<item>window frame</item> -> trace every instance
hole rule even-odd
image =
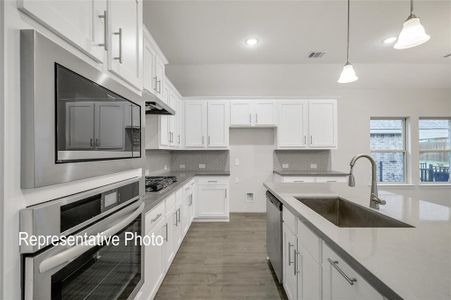
[[[419,117],[418,120],[418,175],[418,181],[419,185],[434,186],[447,185],[445,186],[451,185],[451,164],[450,167],[450,176],[447,182],[443,181],[421,181],[421,177],[420,164],[421,160],[420,158],[422,153],[449,153],[450,156],[451,154],[451,145],[449,148],[445,149],[433,149],[421,150],[420,143],[420,122],[423,120],[449,120],[447,121],[451,123],[451,117]]]
[[[408,117],[370,117],[369,127],[370,151],[371,154],[375,152],[378,153],[403,153],[403,167],[404,181],[382,181],[377,180],[378,185],[406,185],[410,184],[410,176],[407,174],[410,169],[408,165],[409,161],[408,154],[409,156],[408,147],[407,149],[408,143],[407,131],[408,121]],[[403,140],[402,138],[403,145],[403,149],[396,149],[398,150],[390,149],[371,149],[371,120],[398,120],[402,121],[402,128]]]

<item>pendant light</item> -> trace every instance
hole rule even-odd
[[[349,61],[350,36],[350,0],[348,0],[347,15],[347,51],[346,62],[344,66],[340,76],[337,82],[340,83],[349,83],[358,80],[358,78],[351,63]]]
[[[426,33],[424,28],[421,24],[419,18],[413,14],[413,0],[410,0],[410,14],[406,21],[403,23],[403,27],[400,33],[396,43],[394,46],[395,49],[406,49],[421,45],[422,44],[427,42],[431,37]]]

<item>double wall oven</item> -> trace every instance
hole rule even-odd
[[[144,205],[139,196],[139,177],[64,198],[29,207],[21,211],[21,251],[23,255],[24,274],[23,283],[24,299],[30,300],[81,299],[133,299],[143,283],[143,253],[142,246],[130,237],[142,235],[142,213]],[[62,243],[63,237],[83,240],[101,233],[106,239],[100,243]],[[32,243],[30,238],[25,239],[26,236],[43,236],[60,237],[59,242]],[[112,243],[114,235],[116,245]]]

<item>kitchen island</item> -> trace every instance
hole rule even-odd
[[[283,205],[283,209],[288,211],[298,218],[299,222],[308,228],[323,241],[326,249],[331,249],[340,257],[381,295],[389,299],[451,299],[451,208],[429,202],[425,199],[419,199],[389,192],[380,191],[379,196],[386,201],[386,205],[381,205],[377,212],[408,224],[414,227],[394,228],[349,228],[339,227],[330,222],[295,198],[310,197],[340,197],[365,207],[369,206],[370,187],[360,186],[352,188],[342,183],[280,183],[268,182],[263,184]]]

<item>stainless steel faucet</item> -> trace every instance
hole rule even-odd
[[[355,186],[355,179],[353,173],[353,168],[357,160],[363,157],[368,159],[371,163],[372,169],[371,192],[370,197],[370,207],[375,209],[379,209],[379,205],[385,205],[386,201],[379,198],[378,194],[376,167],[376,163],[374,159],[369,155],[365,154],[359,154],[352,158],[352,159],[350,163],[350,170],[348,186],[353,187]]]

